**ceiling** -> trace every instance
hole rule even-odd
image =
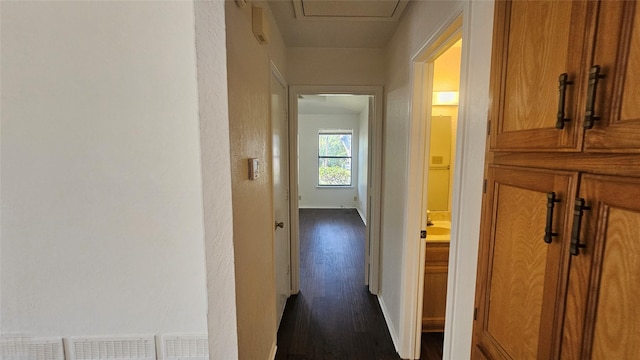
[[[376,48],[383,48],[390,39],[409,0],[269,0],[268,3],[286,45],[290,47]]]

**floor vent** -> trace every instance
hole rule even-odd
[[[155,343],[153,336],[133,336],[131,337],[116,337],[110,338],[106,337],[94,338],[73,338],[65,339],[67,353],[68,355],[67,360],[156,360]]]
[[[200,335],[164,335],[158,336],[158,360],[208,360],[209,358],[208,339],[206,334]]]

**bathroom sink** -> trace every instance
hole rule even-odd
[[[427,235],[450,235],[450,229],[446,227],[436,226],[429,226],[427,229]]]

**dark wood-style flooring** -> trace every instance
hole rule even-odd
[[[278,348],[275,360],[331,360],[335,359],[356,360],[372,360],[401,359],[396,352],[376,297],[370,294],[364,283],[364,257],[365,227],[356,211],[348,209],[300,209],[300,252],[301,292],[288,299],[278,333]],[[423,335],[421,359],[442,359],[442,334]]]

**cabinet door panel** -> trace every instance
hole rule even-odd
[[[498,1],[496,5],[491,89],[492,109],[490,116],[492,121],[491,149],[501,151],[580,151],[583,132],[576,118],[578,110],[578,98],[582,83],[585,82],[583,57],[590,49],[587,39],[595,5],[590,2],[550,1]],[[557,129],[559,75],[567,72],[572,85],[566,85],[566,118],[571,118],[563,130]]]
[[[571,262],[570,279],[562,354],[565,359],[635,359],[640,352],[640,235],[638,231],[640,227],[640,179],[589,175],[585,175],[581,183],[580,197],[585,199],[590,209],[585,212],[581,240],[586,246]]]
[[[447,266],[435,266],[427,265],[425,269],[424,286],[423,311],[422,328],[424,332],[443,332],[444,328],[446,308],[446,300],[448,273]]]
[[[488,173],[488,188],[485,196],[477,296],[478,317],[474,327],[474,345],[482,349],[492,359],[549,359],[557,351],[558,345],[554,340],[556,328],[554,324],[561,316],[562,308],[560,299],[564,293],[559,285],[566,276],[565,265],[567,257],[563,252],[569,234],[564,226],[569,209],[569,201],[575,193],[577,173],[494,166],[490,166]],[[548,245],[544,240],[547,211],[547,192],[554,192],[561,201],[555,204],[551,227],[558,234]]]
[[[596,152],[640,153],[640,4],[636,1],[603,1],[600,6],[597,36],[593,64],[600,65],[605,77],[599,81],[595,98],[595,114],[601,118],[594,122],[594,127],[586,131],[585,138],[585,152]]]

